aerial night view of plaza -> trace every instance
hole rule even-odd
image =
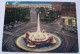
[[[7,1],[5,7],[5,12],[4,27],[3,34],[2,51],[5,52],[40,52],[44,53],[42,52],[53,53],[78,53],[78,40],[77,25],[76,8],[76,3],[72,2],[43,2],[33,1],[35,2],[31,1]]]

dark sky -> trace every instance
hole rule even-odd
[[[22,4],[52,4],[54,2],[50,2],[42,1],[8,1],[5,3],[9,2],[7,3],[11,3]],[[71,2],[67,2],[65,3],[69,3]]]

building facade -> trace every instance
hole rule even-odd
[[[53,2],[52,5],[52,10],[55,11],[60,11],[61,13],[62,9],[62,2]]]
[[[72,3],[63,3],[62,6],[62,16],[67,16],[76,17],[76,7],[74,2]]]
[[[40,8],[38,7],[50,8],[51,9],[52,8],[52,4],[12,4],[8,5],[7,3],[9,9],[10,8],[15,8],[22,7],[27,8],[25,7],[34,8]]]

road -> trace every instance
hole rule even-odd
[[[37,13],[35,9],[37,8],[31,8],[30,11],[30,18],[31,18],[30,22],[35,23],[37,22]]]
[[[57,18],[56,20],[52,22],[46,23],[41,22],[40,24],[41,26],[41,30],[43,30],[43,29],[47,32],[55,34],[59,36],[62,40],[62,44],[58,49],[50,51],[51,52],[65,52],[63,53],[68,52],[78,52],[78,39],[77,34],[64,30],[61,29],[61,24],[60,26],[61,18]],[[3,40],[2,51],[6,51],[17,52],[27,52],[17,47],[15,43],[16,38],[22,35],[26,32],[28,31],[32,32],[37,30],[37,23],[33,23],[36,22],[37,22],[37,13],[36,15],[37,11],[36,13],[35,9],[31,9],[30,13],[31,12],[32,13],[31,16],[31,21],[26,24],[25,26],[21,27],[20,27],[13,32],[12,31],[13,35],[5,34],[4,32],[3,36]]]

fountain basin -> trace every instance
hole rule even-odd
[[[49,35],[53,35],[51,36],[55,39],[56,43],[54,44],[49,43],[51,44],[44,44],[40,46],[37,46],[33,45],[32,47],[28,47],[27,44],[28,43],[24,41],[24,37],[26,34],[21,35],[23,36],[18,37],[16,41],[16,45],[20,48],[27,51],[31,51],[42,52],[54,50],[58,48],[61,44],[62,42],[60,37],[54,34],[48,33]],[[36,48],[31,48],[34,47]],[[27,40],[26,39],[26,41],[27,41]],[[41,48],[41,46],[42,46],[42,47]]]
[[[46,33],[41,32],[40,35],[36,32],[32,32],[34,33],[26,33],[26,35],[24,37],[25,42],[29,44],[28,45],[30,44],[31,46],[34,45],[38,46],[41,45],[52,43],[56,43],[56,41],[53,37],[53,35]],[[39,36],[38,37],[38,35],[39,35]]]

